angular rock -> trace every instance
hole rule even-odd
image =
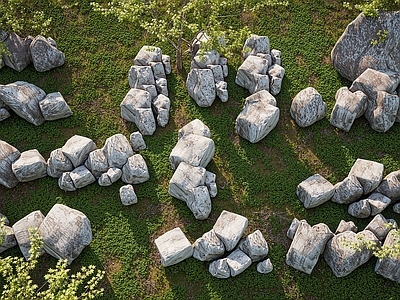
[[[363,187],[363,194],[367,194],[377,188],[383,177],[384,168],[383,164],[363,159],[357,159],[349,172],[348,176],[352,175],[356,176],[359,181]]]
[[[76,189],[70,175],[70,172],[65,172],[59,177],[58,182],[59,188],[65,191],[75,191]]]
[[[144,86],[149,85],[155,85],[155,81],[153,72],[151,67],[149,66],[141,66],[135,65],[130,67],[130,69],[128,73],[128,78],[130,87],[133,88],[140,89],[144,89]]]
[[[111,180],[107,174],[108,173],[103,173],[97,180],[98,184],[101,186],[108,186],[112,185],[112,184]]]
[[[16,148],[4,141],[0,140],[0,184],[8,188],[12,188],[16,186],[19,181],[15,176],[12,170],[12,163],[20,157],[21,153]]]
[[[376,190],[378,192],[386,196],[391,199],[392,203],[398,200],[400,200],[400,170],[398,170],[388,174],[388,175],[383,178]]]
[[[244,252],[250,258],[252,262],[256,262],[265,259],[268,254],[269,248],[267,243],[260,230],[256,230],[256,231],[250,234],[245,238],[240,241],[239,244],[238,248]]]
[[[313,87],[309,87],[304,89],[297,94],[293,100],[291,104],[290,113],[292,117],[296,122],[298,126],[303,127],[307,127],[324,118],[326,114],[327,107],[320,94]]]
[[[92,240],[92,232],[90,222],[86,215],[79,211],[61,204],[55,204],[48,213],[39,228],[39,232],[43,240],[43,247],[49,254],[58,259],[66,259],[68,264],[71,264],[73,260],[77,258],[85,247],[89,245]]]
[[[301,202],[303,203],[305,208],[312,208],[318,206],[331,199],[333,195],[335,190],[333,185],[323,177],[319,174],[315,174],[303,181],[297,186],[296,190],[296,194]]]
[[[253,34],[245,41],[243,48],[243,57],[246,58],[250,55],[256,55],[259,53],[269,54],[270,52],[270,42],[268,37],[266,36],[260,36]]]
[[[379,240],[383,242],[385,239],[387,235],[392,228],[391,224],[383,215],[379,214],[378,213],[365,228],[364,230],[368,230],[372,232]]]
[[[203,107],[208,107],[212,105],[215,99],[216,95],[215,85],[214,81],[213,72],[208,69],[191,69],[187,77],[186,84],[188,91],[189,95],[194,99],[198,106]]]
[[[24,68],[28,66],[31,61],[31,56],[29,48],[30,44],[32,43],[33,37],[31,36],[24,38],[19,37],[16,33],[13,32],[12,31],[4,41],[6,47],[7,47],[9,54],[3,53],[3,62],[8,66],[16,71],[21,72]]]
[[[262,90],[269,90],[269,78],[267,74],[268,68],[268,61],[260,57],[252,55],[249,55],[239,68],[235,79],[235,83],[242,87],[246,88],[252,94]]]
[[[146,145],[142,135],[139,131],[135,131],[137,132],[133,132],[130,136],[130,141],[132,145],[133,150],[136,151],[140,151],[146,149]]]
[[[134,64],[140,66],[149,66],[151,62],[160,62],[164,61],[162,59],[163,57],[161,49],[158,47],[145,45],[141,48],[137,54],[134,59]]]
[[[142,183],[146,181],[150,178],[146,162],[140,154],[136,154],[130,157],[129,157],[126,163],[122,168],[122,175],[121,180],[126,183],[133,184],[137,184]]]
[[[229,278],[231,273],[230,267],[229,267],[227,262],[227,258],[223,258],[211,262],[209,266],[209,270],[210,274],[214,277],[223,279],[225,278]]]
[[[371,215],[374,216],[382,212],[391,202],[390,198],[387,197],[382,194],[377,192],[373,192],[373,193],[369,195],[366,199],[369,203],[371,208]]]
[[[192,63],[195,68],[204,69],[206,69],[208,65],[218,65],[220,57],[220,54],[215,50],[209,50],[211,51],[204,52],[200,54],[195,55],[193,58]]]
[[[276,95],[280,92],[283,78],[285,73],[285,69],[278,64],[273,64],[268,70],[268,74],[270,77],[270,85],[269,90],[272,95]]]
[[[228,75],[229,70],[228,69],[228,64],[227,66],[228,61],[227,58],[223,57],[220,57],[219,61],[219,65],[221,65],[223,74],[223,77],[227,77]]]
[[[105,146],[104,144],[103,150],[108,162],[108,166],[111,167],[122,168],[125,164],[130,156],[132,156],[134,153],[130,143],[124,135],[120,134],[116,134],[106,139]]]
[[[281,65],[281,51],[280,51],[276,49],[272,49],[271,51],[272,63],[273,64]]]
[[[205,233],[193,243],[193,257],[201,261],[211,261],[216,259],[220,257],[224,254],[225,250],[224,243],[218,238],[213,229]]]
[[[87,159],[84,164],[87,169],[91,172],[96,179],[97,179],[104,173],[109,169],[107,158],[104,153],[104,149],[97,149],[90,152]]]
[[[287,231],[286,235],[290,240],[294,240],[293,239],[295,235],[297,230],[300,223],[300,221],[296,218],[294,218],[291,223]]]
[[[372,129],[379,132],[386,132],[392,127],[396,120],[397,114],[399,107],[399,97],[382,91],[378,91],[375,101],[369,101],[365,116],[369,123]]]
[[[273,271],[273,266],[271,261],[269,258],[265,260],[258,263],[257,266],[257,271],[262,274],[267,274]]]
[[[359,200],[361,201],[351,203],[348,207],[348,213],[352,216],[358,218],[366,218],[370,216],[371,214],[371,208],[368,200],[364,199],[363,200]]]
[[[35,37],[30,45],[30,51],[33,64],[36,71],[40,72],[44,72],[49,70],[63,65],[65,61],[65,57],[64,53],[57,49],[57,47],[50,38],[46,39],[45,37],[39,35]]]
[[[358,180],[356,176],[352,175],[351,175],[347,177],[342,181],[334,185],[335,190],[333,195],[331,199],[332,201],[333,202],[341,204],[349,204],[359,199],[363,194],[363,188],[361,184]]]
[[[39,105],[41,112],[43,116],[46,121],[50,121],[68,117],[74,115],[62,95],[58,91],[53,93],[47,94],[43,100],[39,101]]]
[[[349,221],[347,222],[343,220],[341,220],[335,232],[335,234],[338,234],[347,231],[352,231],[356,233],[357,233],[358,229],[356,225],[355,225],[353,221]]]
[[[221,239],[224,244],[226,251],[232,251],[238,243],[248,225],[248,219],[240,215],[230,212],[223,210],[217,220],[213,227],[214,230],[219,239]]]
[[[395,257],[391,256],[379,259],[378,260],[375,266],[375,272],[380,275],[395,282],[400,283],[400,254]],[[385,247],[391,248],[399,244],[399,240],[397,235],[396,237],[395,231],[391,230],[388,234],[383,245]]]
[[[3,121],[11,116],[7,109],[5,108],[0,108],[0,122]]]
[[[212,198],[216,197],[217,193],[216,175],[214,173],[207,171],[206,170],[205,179],[205,184],[207,187],[211,198]]]
[[[166,78],[166,74],[164,68],[164,66],[162,62],[150,62],[150,65],[152,69],[153,73],[155,79],[162,78]]]
[[[59,178],[65,172],[73,171],[74,167],[72,163],[63,153],[61,148],[59,148],[54,150],[50,153],[49,159],[47,161],[47,175],[48,175],[55,178]]]
[[[123,186],[119,189],[120,197],[121,201],[124,206],[128,206],[134,204],[135,204],[139,201],[138,200],[133,187],[133,186],[129,184]]]
[[[3,242],[4,243],[0,244],[0,253],[1,253],[17,245],[17,242],[12,228],[8,226],[4,226],[3,238]]]
[[[230,273],[232,277],[234,277],[238,275],[244,271],[251,265],[252,261],[244,252],[238,249],[237,249],[232,252],[226,257],[226,261],[230,269]]]
[[[228,95],[227,84],[225,81],[218,81],[215,86],[216,90],[216,94],[217,96],[221,101],[222,102],[227,102],[229,97]]]
[[[110,167],[106,173],[107,175],[110,179],[111,183],[114,183],[119,180],[122,176],[122,170],[118,168],[112,167],[111,168]]]
[[[162,62],[164,66],[165,72],[167,75],[171,74],[171,67],[170,60],[171,60],[169,55],[162,55]]]
[[[160,78],[158,79],[157,79],[155,84],[157,92],[160,94],[162,94],[167,97],[169,96],[168,91],[167,80],[164,78]]]
[[[71,179],[76,189],[82,188],[96,181],[96,179],[90,171],[83,165],[82,165],[69,172],[69,174]]]
[[[186,202],[188,207],[192,212],[196,219],[201,220],[207,219],[209,215],[211,212],[212,207],[210,195],[207,187],[205,186],[198,186],[200,187],[195,187],[192,192],[193,197],[188,201]]]
[[[211,132],[209,128],[202,121],[198,119],[194,119],[194,120],[190,122],[181,128],[178,132],[178,139],[190,134],[193,134],[206,137],[211,138]]]
[[[16,178],[21,182],[25,182],[32,181],[36,179],[44,177],[48,174],[46,170],[47,168],[46,162],[43,157],[36,149],[32,149],[21,153],[21,156],[17,160],[13,162],[12,166],[12,170]]]
[[[158,126],[165,127],[168,123],[169,119],[170,103],[170,99],[166,96],[162,94],[159,95],[153,99],[152,106],[156,116]]]
[[[173,265],[178,263],[192,256],[193,252],[193,248],[191,244],[182,231],[179,227],[177,227],[167,232],[155,239],[155,244],[159,252],[161,259],[161,264],[165,267]]]
[[[71,162],[75,168],[83,164],[88,157],[90,152],[97,148],[96,144],[89,138],[77,135],[75,135],[68,139],[67,141],[61,149],[63,153]]]
[[[224,79],[223,73],[222,66],[218,64],[219,65],[207,65],[207,68],[211,70],[213,74],[215,84],[216,83],[220,81],[223,81]]]

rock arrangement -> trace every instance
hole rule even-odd
[[[216,175],[210,172],[205,169],[209,162],[211,161],[215,151],[215,147],[214,142],[211,138],[211,133],[208,127],[197,118],[183,127],[178,132],[178,142],[172,150],[169,159],[172,167],[175,171],[169,183],[169,194],[172,196],[185,202],[194,215],[196,219],[202,220],[207,218],[211,211],[211,199],[217,195]]]
[[[4,42],[8,50],[8,53],[3,53],[2,60],[5,65],[19,72],[20,72],[32,62],[36,71],[40,72],[44,72],[63,65],[65,61],[65,54],[58,50],[56,42],[50,37],[46,38],[40,35],[35,37],[29,36],[25,38],[22,38],[15,33],[8,34],[7,32],[0,30],[0,42]],[[0,63],[0,68],[3,67]]]
[[[300,220],[294,219],[287,233],[288,238],[292,240],[290,247],[286,255],[286,264],[307,274],[311,274],[321,254],[336,277],[343,277],[348,275],[357,268],[367,262],[373,255],[372,251],[367,249],[362,245],[362,241],[370,242],[379,246],[383,244],[387,246],[391,246],[395,244],[394,231],[391,227],[397,229],[397,225],[395,221],[385,219],[381,214],[377,214],[369,224],[360,233],[353,222],[346,222],[342,220],[334,234],[325,223],[320,223],[313,226],[309,225],[306,220]],[[375,272],[386,278],[400,283],[400,256],[387,258],[378,259],[375,268]],[[356,248],[352,245],[360,245]]]
[[[169,119],[170,101],[168,97],[168,91],[166,75],[171,73],[170,57],[167,55],[163,55],[160,48],[152,46],[143,46],[137,54],[134,60],[134,64],[130,69],[128,74],[129,84],[131,88],[123,100],[120,105],[121,109],[121,117],[126,120],[135,123],[142,135],[152,135],[156,129],[156,122],[160,127],[165,127],[168,123]]]
[[[3,244],[0,245],[0,253],[19,244],[18,245],[25,259],[29,260],[30,256],[29,252],[30,248],[29,231],[30,228],[38,228],[39,233],[43,241],[43,248],[40,253],[48,252],[47,253],[58,259],[66,259],[69,265],[75,259],[76,259],[85,247],[90,244],[92,237],[91,225],[89,219],[81,212],[61,204],[55,204],[45,217],[40,210],[34,211],[15,223],[12,227],[9,226],[8,219],[5,223],[5,227],[6,233]]]
[[[0,122],[11,116],[8,110],[14,111],[19,116],[31,123],[38,126],[46,121],[50,121],[68,117],[73,114],[71,110],[61,94],[58,92],[47,94],[40,88],[33,84],[22,81],[19,81],[5,85],[0,85]]]
[[[203,107],[207,107],[211,106],[216,98],[217,96],[223,103],[228,100],[227,82],[223,79],[228,76],[228,72],[227,59],[223,57],[215,50],[205,51],[201,51],[201,43],[206,41],[210,38],[204,33],[199,33],[195,40],[193,47],[194,51],[189,74],[187,77],[186,84],[189,94],[195,101],[198,106]]]
[[[273,267],[270,259],[266,259],[269,251],[268,245],[261,232],[257,230],[243,238],[243,234],[248,224],[247,218],[237,214],[223,210],[219,217],[211,230],[205,233],[192,244],[190,242],[180,228],[176,228],[169,231],[160,236],[155,240],[155,244],[159,252],[161,258],[161,262],[164,267],[176,264],[192,256],[198,260],[210,262],[209,267],[209,271],[211,275],[217,278],[227,278],[236,276],[243,272],[254,262],[258,262],[257,267],[257,271],[261,273],[268,273],[272,271]]]

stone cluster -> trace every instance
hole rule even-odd
[[[167,55],[163,55],[160,48],[152,46],[143,46],[137,54],[134,60],[134,64],[130,69],[128,75],[129,84],[131,88],[123,100],[120,105],[121,111],[121,117],[127,121],[135,123],[142,135],[152,135],[156,129],[156,124],[162,127],[166,126],[169,120],[170,100],[168,96],[168,91],[166,75],[171,73],[170,57]]]

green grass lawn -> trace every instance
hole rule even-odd
[[[347,207],[329,202],[306,211],[295,195],[296,186],[309,176],[319,173],[334,184],[344,179],[357,158],[373,160],[385,164],[385,174],[400,169],[400,125],[396,124],[385,134],[374,132],[363,117],[357,120],[348,134],[329,125],[329,115],[334,105],[335,92],[342,86],[351,84],[338,75],[330,61],[330,52],[347,25],[358,13],[343,9],[341,0],[292,0],[288,7],[268,8],[258,14],[236,21],[236,26],[246,23],[257,35],[268,35],[272,47],[282,51],[282,64],[286,71],[281,93],[276,97],[280,111],[280,119],[276,128],[258,144],[252,144],[238,136],[234,128],[235,121],[249,93],[234,83],[236,71],[241,63],[240,52],[229,64],[228,88],[230,96],[226,104],[217,100],[210,108],[199,108],[188,95],[184,80],[175,72],[168,76],[168,84],[172,105],[169,124],[164,128],[158,128],[153,136],[144,136],[148,148],[141,152],[149,168],[151,180],[134,187],[140,202],[130,207],[122,207],[119,197],[119,188],[124,184],[120,181],[107,188],[93,184],[75,192],[65,192],[59,189],[56,179],[49,177],[27,183],[20,183],[14,189],[0,188],[0,212],[6,215],[12,224],[37,208],[46,214],[55,203],[62,203],[85,213],[91,221],[94,240],[71,265],[74,270],[83,265],[93,264],[107,272],[102,284],[105,289],[104,299],[399,299],[400,286],[374,273],[375,258],[344,278],[336,278],[321,257],[311,276],[295,270],[285,265],[285,255],[290,244],[286,232],[293,218],[306,219],[311,225],[324,222],[334,231],[341,220],[354,221],[360,230],[371,220],[356,219],[347,214]],[[73,117],[45,123],[38,128],[15,115],[0,123],[0,138],[22,151],[36,149],[47,159],[51,151],[62,146],[74,134],[90,137],[101,149],[107,137],[120,132],[128,137],[137,127],[120,119],[120,103],[129,89],[127,74],[137,52],[144,45],[158,46],[173,59],[174,51],[169,45],[156,43],[131,24],[118,23],[115,18],[103,16],[92,11],[88,1],[82,1],[68,10],[53,9],[53,28],[51,34],[67,57],[65,65],[44,73],[37,73],[31,65],[20,73],[5,67],[0,70],[0,85],[22,80],[38,85],[47,93],[60,91],[74,113]],[[174,266],[163,268],[153,240],[165,232],[179,226],[192,243],[212,227],[223,209],[248,217],[249,226],[245,234],[260,229],[270,246],[269,255],[275,270],[267,275],[258,274],[255,264],[237,277],[223,280],[214,278],[208,273],[208,264],[191,258]],[[167,158],[177,141],[177,130],[196,117],[202,120],[211,130],[216,147],[214,158],[207,169],[217,174],[218,195],[213,201],[212,213],[207,220],[197,221],[184,203],[168,195],[168,183],[173,174]],[[327,118],[307,128],[299,128],[289,115],[291,101],[298,91],[312,85],[320,92],[329,109]],[[40,259],[41,267],[37,273],[38,281],[47,268],[55,265],[56,260],[47,255]],[[383,214],[387,218],[400,219],[389,207]],[[17,247],[1,255],[20,255]]]

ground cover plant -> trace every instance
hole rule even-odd
[[[374,273],[375,258],[344,278],[336,278],[322,258],[309,276],[286,266],[284,257],[290,244],[285,232],[293,218],[305,219],[311,224],[324,222],[334,231],[341,219],[354,221],[361,229],[371,220],[356,220],[347,214],[347,207],[329,202],[313,209],[305,210],[295,194],[297,184],[317,172],[333,183],[343,180],[358,157],[384,163],[385,174],[400,169],[399,146],[400,125],[396,124],[385,134],[374,132],[363,117],[357,120],[347,134],[329,125],[328,117],[307,128],[299,128],[291,118],[289,112],[291,100],[302,89],[312,85],[320,92],[330,111],[333,107],[335,93],[342,86],[351,84],[339,76],[330,63],[330,51],[348,24],[359,12],[344,9],[341,0],[292,0],[287,7],[264,8],[259,14],[251,13],[232,19],[232,26],[248,25],[255,34],[269,36],[272,47],[282,51],[282,63],[286,71],[281,93],[276,97],[281,113],[277,127],[262,141],[254,145],[239,137],[233,128],[248,92],[234,84],[235,72],[241,63],[240,52],[229,61],[228,89],[230,97],[227,103],[216,102],[209,108],[199,108],[188,95],[183,78],[174,71],[167,79],[172,106],[169,124],[164,128],[158,128],[153,136],[145,136],[147,149],[141,152],[149,167],[150,181],[134,186],[139,202],[131,207],[122,207],[119,198],[120,181],[109,187],[100,187],[96,183],[74,192],[64,192],[58,188],[57,179],[46,177],[29,183],[20,183],[12,190],[0,186],[0,212],[6,215],[12,224],[34,210],[40,209],[45,215],[55,203],[62,203],[85,213],[92,223],[93,241],[71,265],[72,272],[81,266],[93,264],[106,272],[103,282],[104,294],[101,299],[358,299],[398,299],[399,285]],[[138,50],[144,45],[156,45],[173,58],[175,51],[168,43],[157,43],[155,39],[145,35],[140,28],[128,23],[121,23],[113,16],[106,17],[93,10],[89,1],[81,1],[72,6],[51,8],[52,26],[49,33],[66,56],[66,65],[44,73],[37,73],[31,65],[20,73],[5,67],[0,70],[0,85],[23,79],[42,88],[46,93],[60,91],[75,114],[71,117],[35,126],[14,115],[0,123],[0,138],[22,151],[37,149],[46,159],[51,151],[62,146],[72,135],[77,134],[93,139],[100,148],[112,134],[121,133],[128,137],[137,128],[121,119],[119,105],[129,88],[127,73]],[[224,280],[213,278],[208,272],[208,264],[192,258],[171,267],[162,268],[153,240],[164,232],[179,226],[192,242],[211,228],[223,209],[248,217],[250,225],[245,234],[260,228],[270,247],[270,256],[275,271],[266,275],[258,274],[254,265],[238,276]],[[217,151],[208,169],[217,174],[218,195],[213,201],[213,209],[209,219],[197,221],[184,203],[167,195],[168,183],[173,173],[168,161],[169,154],[176,143],[178,129],[196,117],[210,127]],[[36,280],[39,287],[45,271],[56,266],[56,260],[46,255],[39,259],[39,268]],[[383,212],[385,217],[400,220],[390,207]],[[1,256],[20,255],[18,247],[4,252]],[[187,69],[190,63],[187,59],[184,63]]]

